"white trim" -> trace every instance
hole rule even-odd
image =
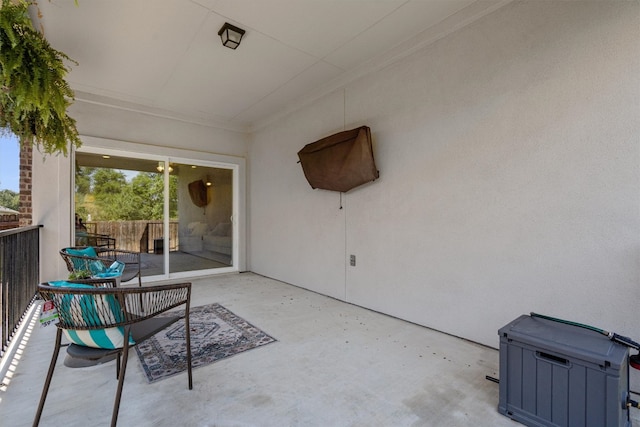
[[[101,106],[137,113],[144,114],[148,116],[179,121],[181,122],[230,131],[246,133],[249,129],[245,124],[232,122],[224,119],[218,118],[189,116],[182,113],[157,108],[122,100],[117,98],[95,94],[78,90],[75,93],[75,101],[95,105]]]

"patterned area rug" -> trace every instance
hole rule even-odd
[[[192,351],[192,367],[196,368],[275,341],[275,339],[217,303],[208,305],[190,308],[191,345]],[[177,374],[186,371],[186,348],[184,336],[185,332],[184,320],[181,319],[169,327],[143,342],[135,347],[140,361],[149,383],[157,381]]]

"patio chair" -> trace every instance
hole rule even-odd
[[[86,246],[101,247],[109,249],[116,249],[116,239],[105,234],[89,233],[85,231],[76,231],[75,236],[76,246]]]
[[[32,426],[38,426],[52,378],[64,334],[71,343],[66,352],[74,358],[93,360],[99,360],[115,354],[117,358],[116,371],[118,382],[110,426],[116,426],[130,347],[136,345],[184,317],[188,383],[188,388],[192,390],[192,376],[189,316],[191,283],[133,288],[115,287],[115,279],[98,280],[92,279],[90,284],[70,282],[53,282],[43,283],[38,286],[39,295],[46,301],[52,301],[59,317],[53,354],[34,421]],[[167,314],[162,316],[158,315],[181,305],[185,305],[184,316]]]
[[[125,263],[125,268],[120,279],[123,283],[137,277],[139,286],[142,286],[141,279],[141,270],[140,253],[131,251],[101,247],[85,246],[87,247],[70,247],[61,249],[59,253],[65,262],[67,268],[70,273],[82,271],[88,271],[95,274],[97,266],[103,269],[109,268],[116,260]]]

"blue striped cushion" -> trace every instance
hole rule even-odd
[[[88,266],[92,276],[102,277],[104,277],[99,275],[101,274],[107,271],[107,270],[102,262],[97,260],[94,260],[90,262]]]
[[[105,313],[100,312],[96,309],[94,296],[68,294],[62,299],[58,314],[62,319],[66,316],[72,316],[77,319],[79,313],[87,326],[98,326],[108,322],[118,322],[123,320],[119,302],[111,295],[98,296],[98,298],[106,298],[105,301],[110,308],[110,311]],[[79,345],[96,348],[113,349],[122,348],[124,344],[124,327],[112,327],[108,328],[91,330],[63,330],[65,336],[72,342]],[[75,288],[93,288],[93,286],[82,284],[63,281],[48,282],[52,286]],[[131,338],[129,344],[135,344]]]
[[[89,247],[83,249],[79,249],[67,248],[65,251],[67,254],[72,255],[71,260],[73,264],[75,270],[89,270],[91,269],[88,262],[90,260],[82,259],[85,257],[97,258],[97,252],[93,247],[89,246]]]
[[[103,269],[99,272],[92,272],[95,277],[102,278],[108,278],[117,277],[121,276],[125,268],[126,264],[120,261],[115,260],[108,269]]]
[[[69,341],[79,345],[95,348],[110,349],[122,348],[124,344],[124,336],[122,327],[116,327],[94,330],[63,330],[63,332]],[[131,339],[129,345],[133,344]]]
[[[78,256],[86,256],[94,258],[98,257],[97,256],[97,254],[96,249],[90,246],[83,249],[79,249],[67,248],[66,251],[68,254]]]

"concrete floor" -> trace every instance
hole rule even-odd
[[[217,302],[276,338],[276,342],[194,370],[194,389],[188,391],[186,373],[151,384],[146,382],[135,352],[130,355],[119,418],[120,426],[423,426],[515,426],[519,424],[497,413],[498,385],[485,379],[486,374],[498,378],[498,352],[494,350],[250,273],[243,273],[193,281],[192,307]],[[88,368],[73,369],[62,366],[63,356],[61,352],[40,426],[66,426],[108,425],[116,386],[114,362]],[[35,326],[27,335],[0,389],[0,424],[4,426],[31,426],[51,354],[55,332],[55,327],[42,328]]]

